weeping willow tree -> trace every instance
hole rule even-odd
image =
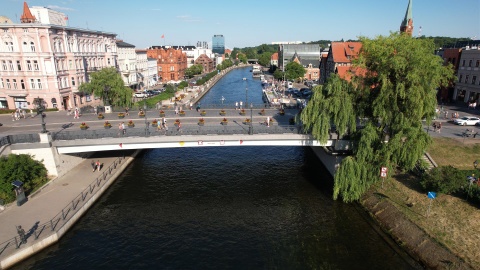
[[[121,76],[113,66],[108,68],[104,68],[99,71],[95,72],[90,75],[90,81],[86,83],[83,83],[79,86],[79,90],[89,94],[93,94],[98,97],[100,97],[104,102],[107,97],[110,104],[116,106],[131,106],[132,102],[133,90],[125,86],[123,80]]]
[[[359,56],[353,62],[352,80],[348,82],[335,75],[330,77],[326,84],[315,89],[311,99],[301,116],[305,129],[311,131],[313,136],[322,143],[326,142],[333,124],[340,135],[350,134],[354,144],[353,154],[343,159],[334,177],[334,200],[340,196],[346,202],[358,200],[375,182],[379,181],[380,168],[385,165],[391,173],[395,169],[407,170],[413,168],[431,141],[429,135],[422,130],[422,119],[426,119],[428,125],[435,114],[437,88],[453,79],[453,67],[442,65],[442,59],[434,54],[434,44],[432,40],[412,38],[404,34],[392,33],[389,37],[380,36],[374,39],[360,38],[362,45]],[[362,128],[357,130],[358,119],[367,119]]]

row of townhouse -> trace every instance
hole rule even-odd
[[[441,89],[439,95],[439,102],[445,102],[454,101],[468,103],[476,102],[478,105],[480,102],[480,40],[472,40],[463,45],[459,44],[459,48],[445,48],[438,51],[437,54],[444,59],[444,64],[452,64],[455,70],[456,80],[449,85]]]

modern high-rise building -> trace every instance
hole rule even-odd
[[[212,39],[212,52],[215,53],[220,54],[224,54],[225,50],[225,40],[223,35],[214,35]]]

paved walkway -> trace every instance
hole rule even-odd
[[[7,205],[4,210],[0,212],[0,250],[5,246],[1,244],[17,236],[16,226],[21,225],[28,236],[26,244],[20,247],[24,248],[35,243],[34,235],[28,233],[32,228],[50,221],[54,217],[66,207],[80,194],[104,172],[119,157],[111,156],[93,157],[85,160],[65,175],[51,181],[40,190],[32,194],[23,205],[17,206],[16,202]],[[98,160],[104,164],[102,170],[93,172],[91,162]],[[5,256],[11,254],[12,251],[6,251],[0,255],[0,260]]]

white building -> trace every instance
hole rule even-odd
[[[153,86],[157,85],[158,81],[157,66],[157,59],[153,58],[148,58],[147,66],[148,68],[147,75],[146,79],[147,78],[149,83],[148,84],[150,87]]]
[[[46,7],[37,6],[33,6],[29,8],[31,12],[36,18],[38,22],[42,24],[49,24],[56,25],[67,26],[68,17],[64,13],[56,11]]]
[[[480,102],[480,47],[475,46],[473,47],[467,47],[462,50],[459,64],[458,73],[458,81],[455,86],[454,95],[457,100],[465,102]]]
[[[187,57],[187,68],[191,67],[195,62],[200,55],[204,54],[208,56],[209,58],[214,59],[215,55],[212,51],[212,50],[207,48],[201,47],[187,46],[183,46],[185,47],[180,47],[178,48],[182,50],[182,52],[186,53]]]
[[[122,40],[117,40],[116,44],[118,52],[118,68],[122,77],[124,81],[124,85],[129,87],[133,89],[140,89],[137,71],[137,56],[134,45],[127,43]]]

